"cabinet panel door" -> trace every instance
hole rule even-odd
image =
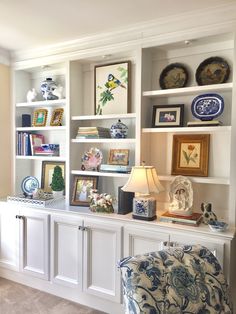
[[[184,235],[176,235],[172,234],[171,237],[170,241],[176,242],[176,244],[184,245],[199,244],[204,246],[210,250],[218,260],[222,267],[222,270],[224,267],[224,242],[218,239],[209,239],[209,237],[207,237],[201,236],[203,237]]]
[[[82,255],[83,251],[82,248],[83,232],[79,230],[79,226],[82,226],[83,220],[73,217],[52,215],[51,220],[51,280],[54,282],[70,286],[76,286],[82,288]]]
[[[152,230],[143,228],[142,226],[138,227],[126,226],[124,229],[124,256],[133,256],[138,254],[142,254],[157,251],[161,249],[162,249],[164,240],[165,241],[169,241],[169,234],[167,233]]]
[[[83,290],[88,293],[102,297],[116,302],[120,302],[120,291],[121,287],[120,274],[117,268],[117,262],[121,257],[121,234],[122,226],[118,223],[99,222],[94,220],[86,219],[85,224],[86,229],[84,232],[84,271]]]
[[[49,280],[49,215],[44,213],[39,213],[35,212],[31,209],[32,210],[20,210],[21,232],[20,231],[21,237],[21,256],[20,260],[21,264],[21,272],[44,279]]]
[[[11,206],[6,205],[8,204],[1,203],[0,214],[0,266],[17,271],[19,271],[19,222],[16,218],[17,213],[18,215],[18,211]]]

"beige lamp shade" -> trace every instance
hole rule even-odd
[[[156,170],[153,166],[134,166],[136,167],[132,167],[131,173],[129,177],[128,182],[124,185],[122,189],[123,191],[140,193],[143,194],[158,193],[164,190],[164,189],[159,180],[157,175]]]

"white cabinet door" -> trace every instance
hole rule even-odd
[[[19,222],[16,218],[16,215],[18,215],[18,210],[8,204],[1,203],[0,208],[0,267],[3,267],[17,271],[19,271]]]
[[[47,280],[49,279],[49,214],[43,213],[39,213],[31,209],[22,209],[19,216],[20,222],[20,268],[22,272],[34,276]]]
[[[161,249],[162,249],[164,240],[165,241],[169,241],[169,235],[168,233],[151,230],[148,228],[146,229],[141,226],[136,227],[130,226],[125,226],[124,231],[124,256],[133,256],[138,254],[142,254],[157,251]]]
[[[184,245],[199,244],[206,247],[207,248],[211,251],[218,260],[222,267],[223,270],[224,266],[224,243],[222,240],[218,239],[212,239],[206,236],[189,236],[189,234],[183,235],[172,234],[171,237],[170,241],[176,242],[176,244]]]
[[[85,219],[84,244],[84,271],[83,290],[88,293],[108,299],[111,301],[120,302],[121,285],[120,274],[117,268],[117,262],[121,257],[121,235],[122,227],[120,223],[106,222],[101,222],[90,219]]]
[[[80,230],[83,223],[82,219],[75,217],[69,217],[65,215],[52,215],[51,218],[51,280],[54,282],[70,286],[76,286],[82,289],[82,270],[83,236],[83,232]]]

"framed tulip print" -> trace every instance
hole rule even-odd
[[[129,112],[130,100],[130,70],[131,64],[130,60],[125,62],[121,62],[110,64],[95,66],[94,75],[95,89],[95,115],[116,114],[121,114]]]
[[[208,176],[208,168],[209,150],[210,134],[195,134],[191,135],[173,135],[172,161],[172,169],[171,174],[174,175],[199,176]]]

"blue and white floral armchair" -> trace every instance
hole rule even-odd
[[[227,284],[220,265],[214,255],[206,248],[199,245],[194,246],[185,246],[178,248],[169,248],[169,249],[122,259],[119,263],[119,267],[121,271],[122,281],[124,292],[124,305],[126,314],[136,314],[140,313],[153,314],[232,314],[230,303]]]

